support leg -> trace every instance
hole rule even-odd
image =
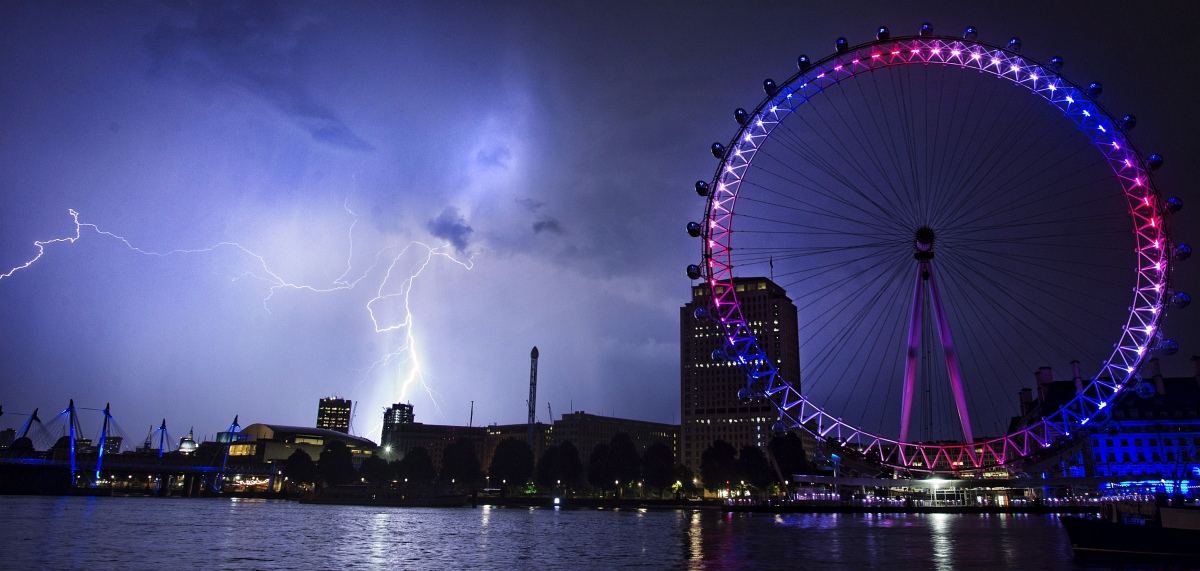
[[[922,309],[924,294],[924,280],[922,276],[922,265],[918,265],[918,270],[915,282],[911,315],[903,390],[900,442],[908,442],[908,436],[915,385],[915,380],[921,333]]]
[[[932,261],[929,261],[927,267],[929,275],[928,279],[935,318],[938,328],[939,337],[943,348],[952,391],[963,431],[965,442],[972,443],[973,439],[958,361],[946,314],[942,304],[932,266]]]

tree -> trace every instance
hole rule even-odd
[[[613,473],[609,461],[609,445],[601,443],[595,446],[589,456],[587,468],[587,480],[593,486],[602,490],[606,490],[610,482],[613,482]]]
[[[556,461],[556,481],[561,481],[567,488],[578,488],[583,484],[584,468],[577,448],[571,441],[564,441],[557,446],[558,450]]]
[[[754,445],[746,445],[739,450],[738,463],[739,480],[744,481],[758,491],[765,491],[775,479],[774,471],[760,448]]]
[[[553,488],[561,485],[569,489],[577,487],[581,484],[581,478],[583,474],[583,465],[579,458],[578,449],[569,441],[565,441],[559,444],[546,449],[537,465],[536,472],[536,481],[538,485],[548,488]]]
[[[674,475],[675,461],[672,449],[661,442],[655,442],[646,448],[643,458],[643,479],[647,487],[657,490],[661,496],[663,490],[675,482]]]
[[[641,457],[635,444],[629,435],[624,432],[617,432],[611,439],[608,452],[609,464],[613,479],[627,485],[639,479],[641,472]]]
[[[705,488],[712,492],[724,489],[737,480],[737,451],[733,446],[722,440],[716,440],[702,452],[700,466],[701,479]]]
[[[445,448],[443,454],[442,469],[438,479],[445,482],[452,482],[460,485],[471,486],[477,483],[481,476],[480,464],[474,443],[470,439],[459,437],[456,441]]]
[[[395,462],[397,478],[408,483],[417,484],[426,484],[430,482],[436,477],[437,473],[427,449],[419,446],[410,449],[401,460]]]
[[[283,475],[290,481],[299,484],[304,483],[311,484],[315,482],[317,473],[317,466],[307,452],[298,448],[287,459],[282,471]]]
[[[392,469],[387,461],[377,456],[372,456],[365,459],[362,463],[359,470],[361,477],[368,482],[377,484],[392,481],[394,474]]]
[[[789,432],[781,437],[773,437],[768,445],[768,449],[786,481],[790,482],[793,474],[804,474],[809,472],[809,467],[802,441],[795,433]]]
[[[677,498],[682,495],[693,496],[700,492],[695,484],[695,476],[692,470],[684,464],[680,463],[675,465],[674,470],[674,481],[672,488],[675,493]]]
[[[328,443],[320,454],[318,462],[318,477],[327,485],[334,486],[349,483],[355,481],[357,477],[357,471],[353,464],[352,452],[343,442],[334,440]]]
[[[490,479],[493,484],[498,482],[507,487],[521,487],[528,482],[533,473],[534,465],[534,454],[526,441],[515,438],[510,438],[501,442],[495,450],[489,470]]]
[[[558,475],[558,456],[559,448],[556,444],[545,449],[540,460],[537,463],[535,471],[535,482],[540,486],[544,488],[552,488],[556,486],[559,480]]]

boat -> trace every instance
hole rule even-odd
[[[1059,518],[1070,539],[1071,545],[1077,556],[1098,555],[1115,555],[1200,559],[1200,507],[1178,505],[1171,507],[1161,500],[1156,502],[1123,501],[1102,503],[1099,517],[1060,515]]]

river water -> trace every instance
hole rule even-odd
[[[755,514],[684,510],[671,511],[523,508],[387,508],[298,504],[285,501],[115,497],[107,498],[0,496],[0,569],[534,569],[820,569],[886,569],[894,571],[914,569],[1133,569],[1139,565],[1075,561],[1063,530],[1054,516],[929,514],[921,515]]]

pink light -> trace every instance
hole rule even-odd
[[[952,56],[957,57],[959,56],[961,52],[958,50],[952,50],[951,53]]]
[[[1010,66],[1011,71],[1017,72],[1020,70],[1019,66],[1018,66],[1014,64]]]
[[[972,59],[979,59],[981,56],[981,54],[977,53],[972,53]]]
[[[900,51],[893,51],[892,50],[891,55],[895,56],[900,54]]]
[[[835,71],[839,71],[843,69],[843,66],[841,65],[839,65],[834,68]]]
[[[852,61],[852,64],[859,64],[860,60],[858,59],[856,59]]]
[[[1038,78],[1039,77],[1035,74],[1030,74],[1029,79],[1036,81]]]
[[[880,58],[881,56],[880,54],[876,53],[872,55],[873,60],[875,58]]]

